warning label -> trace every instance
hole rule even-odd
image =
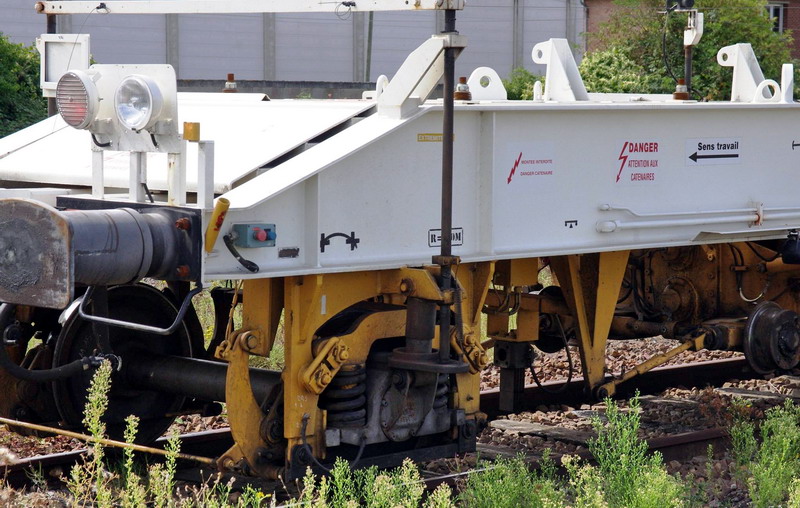
[[[740,138],[696,138],[692,139],[687,139],[685,147],[686,157],[685,162],[687,166],[708,165],[724,165],[739,164],[741,160],[740,155]]]
[[[515,179],[521,177],[545,177],[554,175],[554,160],[552,143],[546,142],[541,142],[534,146],[526,147],[516,153],[513,159],[509,158],[509,172],[505,183],[510,184]]]
[[[646,182],[655,181],[657,176],[657,171],[660,165],[659,150],[659,142],[655,141],[623,141],[618,159],[619,165],[616,177],[616,182],[626,181],[631,182]]]

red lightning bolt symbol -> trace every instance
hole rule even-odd
[[[616,178],[616,182],[619,182],[621,174],[625,166],[628,156],[624,154],[629,142],[625,142],[619,156],[618,160],[622,161],[621,164],[618,174]]]
[[[507,180],[507,184],[510,184],[513,176],[515,172],[521,161],[522,156],[522,152],[521,151],[518,158],[514,164],[513,168],[512,168]]]

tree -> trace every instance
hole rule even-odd
[[[0,32],[0,138],[47,117],[47,104],[41,93],[39,86],[39,54],[33,47],[12,43]]]
[[[600,69],[624,56],[638,64],[645,78],[642,83],[647,89],[637,91],[645,93],[672,93],[675,89],[675,81],[670,73],[676,78],[683,78],[683,32],[686,26],[687,15],[682,13],[663,14],[665,2],[661,0],[616,0],[613,14],[597,33],[588,36],[600,44],[600,52],[617,51],[622,55],[616,59],[606,54],[602,57],[587,56],[581,66],[581,72],[589,76],[603,73]],[[773,20],[768,17],[766,10],[766,0],[697,0],[695,7],[705,14],[704,36],[694,50],[692,85],[695,98],[704,98],[710,100],[729,100],[732,73],[730,68],[720,66],[715,58],[720,48],[737,43],[750,42],[766,77],[780,81],[781,65],[790,61],[791,33],[785,30],[783,34],[773,31]],[[586,84],[589,91],[625,91],[623,82],[605,81],[605,90],[592,90],[594,83],[589,80]]]

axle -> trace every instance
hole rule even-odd
[[[128,385],[133,388],[159,391],[207,401],[225,401],[225,390],[227,370],[227,363],[173,356],[162,356],[150,357],[143,355],[127,355],[123,359],[122,375]],[[256,400],[263,401],[281,384],[280,372],[250,367],[250,379]]]

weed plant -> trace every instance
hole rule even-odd
[[[734,413],[735,419],[730,431],[733,448],[734,459],[739,467],[739,479],[746,482],[753,505],[757,507],[779,506],[787,502],[789,506],[800,506],[800,486],[797,482],[800,475],[800,408],[796,407],[791,400],[787,400],[783,406],[770,409],[760,427],[761,444],[756,440],[755,424],[743,418],[736,419],[736,415],[743,412]],[[734,408],[747,403],[736,401]]]
[[[461,502],[466,506],[478,508],[504,507],[511,508],[522,506],[536,507],[563,506],[565,498],[559,482],[555,477],[555,466],[546,454],[542,460],[543,468],[538,472],[531,472],[521,456],[513,460],[501,459],[493,463],[483,463],[484,470],[469,475],[466,486],[460,497]]]
[[[110,388],[112,371],[110,362],[104,361],[94,374],[87,393],[87,402],[85,406],[83,423],[94,440],[90,443],[89,454],[89,460],[72,468],[67,485],[77,505],[89,505],[94,504],[101,506],[112,506],[112,492],[110,486],[110,478],[103,465],[104,450],[100,441],[105,435],[105,424],[101,421],[108,405],[108,393]]]
[[[597,477],[599,489],[603,491],[605,500],[610,507],[649,507],[680,506],[684,504],[685,489],[677,479],[667,473],[663,466],[662,456],[657,452],[651,455],[647,454],[648,444],[637,436],[640,426],[640,404],[637,394],[630,402],[629,411],[623,411],[609,398],[605,399],[607,423],[603,424],[598,417],[591,422],[599,435],[588,442],[589,449],[597,462],[599,473]]]
[[[425,488],[416,465],[407,458],[401,466],[391,471],[380,471],[375,467],[352,471],[348,463],[341,459],[337,459],[332,469],[329,477],[316,478],[309,469],[303,481],[303,488],[298,502],[305,506],[337,508],[354,508],[362,506],[369,508],[415,508],[421,506],[428,508],[453,508],[452,493],[448,486],[442,485],[423,501]]]
[[[121,502],[123,508],[134,508],[146,505],[147,492],[138,473],[137,474],[133,450],[127,447],[123,452],[124,456],[123,467],[124,489]],[[139,418],[131,414],[126,420],[126,427],[124,433],[124,438],[127,443],[133,443],[138,430]]]

